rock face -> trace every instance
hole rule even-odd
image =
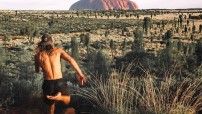
[[[92,10],[97,10],[95,9],[102,10],[118,9],[125,10],[137,10],[138,8],[137,4],[136,3],[129,0],[81,0],[73,4],[70,8],[70,10],[86,10],[84,9],[89,10],[87,9]]]

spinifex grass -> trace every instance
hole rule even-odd
[[[202,85],[201,80],[191,80],[187,78],[180,81],[176,81],[173,77],[168,77],[163,79],[155,78],[152,76],[148,75],[144,77],[140,78],[134,78],[129,75],[131,74],[120,72],[113,72],[108,79],[104,81],[100,78],[92,77],[90,82],[92,85],[88,88],[82,89],[78,91],[80,95],[87,98],[95,104],[98,108],[102,110],[106,113],[115,114],[187,114],[194,113],[197,111],[201,110],[202,102]]]

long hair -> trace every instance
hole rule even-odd
[[[36,48],[35,49],[35,54],[39,53],[40,52],[45,52],[49,55],[50,55],[53,48],[54,48],[53,41],[52,37],[48,34],[44,34],[43,36],[42,34],[41,40],[38,44]]]

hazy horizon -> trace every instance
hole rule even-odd
[[[28,0],[30,1],[24,0],[17,0],[19,1],[13,0],[1,0],[0,3],[0,10],[69,10],[70,6],[80,0],[58,0],[56,3],[55,0],[43,0],[45,1],[37,0]],[[202,8],[202,0],[195,0],[194,2],[190,0],[169,0],[169,2],[166,2],[167,0],[130,0],[133,1],[138,5],[139,9],[178,9],[197,8]],[[162,4],[159,4],[160,3]]]

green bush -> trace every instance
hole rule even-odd
[[[8,108],[10,106],[15,105],[19,106],[29,104],[33,102],[32,99],[34,97],[39,96],[41,95],[42,77],[43,76],[37,75],[33,75],[33,79],[29,80],[15,78],[5,78],[4,81],[1,86],[0,91],[0,96],[1,100],[0,103],[0,107]]]

